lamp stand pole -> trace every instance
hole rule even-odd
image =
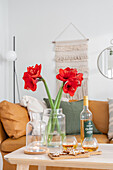
[[[13,61],[13,103],[15,103],[15,61]],[[13,36],[13,51],[15,51],[15,36]]]

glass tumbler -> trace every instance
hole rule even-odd
[[[98,143],[96,139],[96,138],[91,137],[91,138],[86,137],[83,142],[82,144],[82,148],[87,151],[96,151],[98,148]]]
[[[78,144],[77,140],[75,136],[65,136],[63,141],[62,146],[64,150],[71,149],[71,148],[76,149],[78,145]]]

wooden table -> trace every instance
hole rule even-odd
[[[84,158],[74,159],[56,160],[51,160],[48,156],[47,154],[41,155],[30,155],[24,154],[24,151],[25,147],[24,147],[13,152],[9,154],[5,155],[5,159],[10,163],[13,164],[17,164],[17,170],[27,170],[29,169],[29,165],[37,165],[39,170],[46,170],[46,166],[50,166],[65,167],[81,168],[85,168],[102,169],[113,169],[113,144],[100,144],[99,147],[101,151],[102,149],[102,155],[91,156],[90,158]]]

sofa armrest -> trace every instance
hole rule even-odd
[[[0,120],[0,145],[6,138],[7,140],[7,134],[6,134],[1,122]]]

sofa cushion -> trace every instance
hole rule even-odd
[[[0,147],[1,149],[1,144],[6,138],[7,140],[7,136],[8,137],[3,128],[1,121],[0,122]]]
[[[108,104],[109,102],[109,125],[108,138],[111,139],[113,138],[113,99],[109,99]]]
[[[26,125],[29,120],[27,109],[23,107],[18,104],[11,103],[7,101],[4,101],[0,103],[0,107],[1,121],[6,132],[8,136],[14,138],[18,138],[25,135],[26,133]]]
[[[109,133],[108,132],[109,122],[109,109],[108,102],[106,101],[97,101],[89,100],[89,110],[92,112],[93,116],[93,121],[95,125],[96,128],[101,132],[105,134]]]
[[[26,145],[26,136],[23,136],[17,139],[15,139],[9,138],[2,142],[1,147],[1,151],[4,152],[11,152],[22,147]]]

